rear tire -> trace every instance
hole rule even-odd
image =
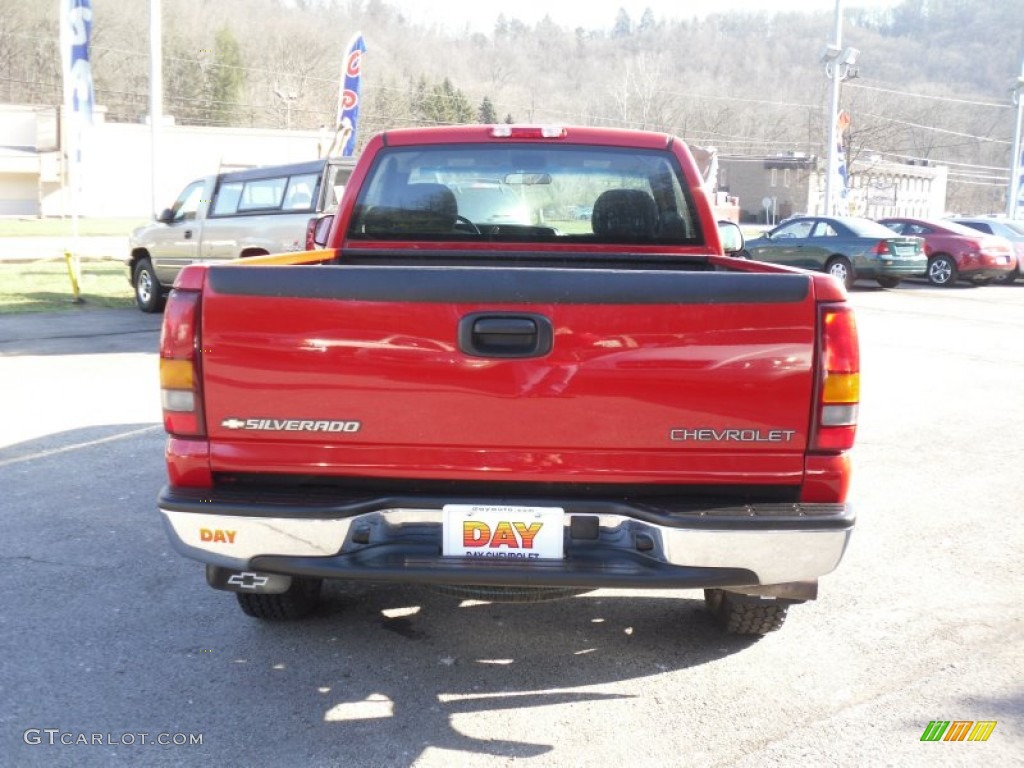
[[[927,279],[933,285],[940,287],[950,287],[956,282],[958,269],[954,261],[949,255],[941,254],[932,258],[929,262],[927,273]]]
[[[763,598],[754,596],[740,595],[719,589],[706,589],[704,592],[706,609],[728,633],[743,635],[763,635],[780,629],[786,619],[789,604],[783,602],[776,598]]]
[[[149,258],[142,258],[136,264],[133,271],[133,284],[136,303],[140,310],[147,313],[155,313],[162,310],[165,302],[162,287],[156,276]]]
[[[851,262],[847,258],[840,256],[834,256],[826,263],[825,272],[840,280],[848,290],[852,288],[856,278]]]
[[[877,281],[881,287],[890,289],[895,288],[902,282],[900,278],[890,277],[878,277]]]
[[[304,618],[314,611],[319,602],[322,580],[302,577],[293,577],[292,583],[288,590],[279,594],[235,593],[239,605],[245,614],[254,618],[272,621],[286,621]]]

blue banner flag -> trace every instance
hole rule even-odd
[[[93,118],[94,96],[93,83],[89,58],[89,50],[93,13],[90,0],[62,0],[61,5],[60,34],[64,72],[65,107],[70,111],[72,116],[91,124]]]
[[[67,202],[72,221],[72,247],[65,250],[74,303],[81,303],[80,290],[80,262],[77,255],[78,242],[78,208],[81,197],[83,173],[83,146],[85,142],[85,127],[93,122],[94,92],[89,57],[89,48],[93,16],[91,0],[59,0],[59,36],[64,79],[63,138],[67,160],[66,173],[68,198]]]
[[[362,34],[357,33],[348,47],[343,63],[342,81],[339,90],[336,130],[340,135],[343,158],[354,155],[356,144],[356,135],[360,104],[361,67],[362,57],[366,50]]]

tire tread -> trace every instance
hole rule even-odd
[[[317,579],[295,578],[287,591],[279,594],[235,593],[240,608],[247,615],[254,618],[271,621],[289,621],[304,618],[314,611],[318,604],[322,581]]]
[[[774,598],[762,598],[729,593],[722,590],[705,590],[705,600],[709,611],[718,621],[727,633],[743,635],[762,635],[781,629],[786,619],[789,604]]]

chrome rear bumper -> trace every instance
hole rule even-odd
[[[687,588],[768,585],[813,580],[834,570],[843,556],[855,519],[848,504],[814,505],[768,504],[673,514],[653,513],[640,507],[633,513],[622,502],[587,502],[582,512],[560,501],[547,501],[549,506],[564,506],[564,559],[524,561],[441,556],[442,514],[440,507],[392,506],[364,511],[324,507],[315,510],[282,510],[277,504],[256,510],[252,504],[218,509],[218,503],[175,500],[165,493],[161,500],[161,511],[170,540],[182,555],[222,568],[314,577],[426,583],[601,587]]]

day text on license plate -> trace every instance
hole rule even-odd
[[[509,560],[563,559],[564,510],[560,508],[489,505],[450,504],[443,506],[443,556],[472,557]]]

